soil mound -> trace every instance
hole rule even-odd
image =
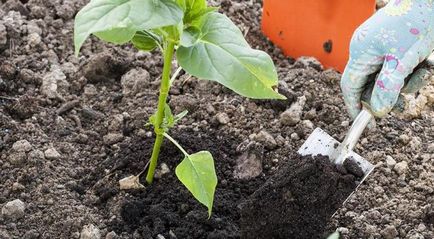
[[[245,201],[241,206],[241,221],[240,223],[242,238],[250,239],[263,238],[290,238],[307,239],[326,238],[325,230],[331,217],[356,187],[356,179],[354,175],[344,173],[331,163],[328,157],[320,156],[313,158],[311,156],[303,157],[296,154],[291,160]]]

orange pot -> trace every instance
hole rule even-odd
[[[296,58],[303,56],[311,56],[316,57],[326,68],[334,68],[339,71],[343,72],[349,56],[349,44],[353,33],[355,29],[375,12],[376,0],[264,0],[262,23],[262,30],[277,46],[281,47],[286,55]]]

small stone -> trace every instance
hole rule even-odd
[[[36,33],[32,33],[27,36],[27,38],[28,44],[32,47],[38,46],[41,42],[42,40],[40,35]]]
[[[105,239],[117,239],[118,238],[117,234],[113,231],[112,231],[108,233],[107,232]]]
[[[409,164],[405,161],[404,161],[397,163],[394,167],[394,171],[400,175],[402,175],[406,173],[409,168],[408,165]]]
[[[221,124],[224,125],[228,124],[230,120],[228,115],[226,113],[222,112],[223,113],[218,113],[216,116],[217,121]]]
[[[296,140],[300,140],[300,138],[298,134],[294,132],[295,133],[292,133],[290,137],[292,138],[290,139]]]
[[[110,133],[104,136],[103,135],[103,140],[106,145],[112,145],[121,142],[124,138],[124,136],[122,134],[118,133]]]
[[[350,122],[348,121],[342,121],[341,126],[344,127],[349,127]]]
[[[4,217],[9,219],[16,220],[22,218],[25,214],[25,204],[21,200],[17,199],[14,200],[9,202],[5,204],[2,208],[1,212]]]
[[[50,99],[53,99],[57,98],[58,94],[57,92],[58,84],[60,81],[64,81],[66,80],[66,76],[61,70],[61,69],[56,67],[56,68],[44,76],[43,79],[41,87],[41,93],[43,94]]]
[[[306,98],[307,97],[303,96],[298,98],[296,102],[291,105],[289,109],[283,112],[280,116],[280,122],[284,125],[290,126],[294,126],[299,122],[300,122],[304,106],[306,102]]]
[[[304,128],[308,129],[312,129],[314,128],[314,124],[309,120],[303,120],[302,123]]]
[[[55,148],[51,147],[44,151],[46,152],[44,152],[45,158],[46,158],[50,160],[55,160],[60,158],[61,156],[57,151]]]
[[[132,69],[122,76],[121,81],[122,89],[122,93],[127,96],[133,96],[138,93],[146,89],[146,85],[150,80],[150,76],[149,72],[144,69],[140,68],[138,69]]]
[[[170,170],[166,163],[161,163],[160,168],[156,170],[155,175],[154,177],[156,178],[160,178],[166,174],[170,172]]]
[[[262,173],[263,169],[261,159],[253,152],[246,152],[243,154],[237,159],[235,169],[233,174],[235,178],[242,179],[250,179],[258,176]]]
[[[345,235],[349,234],[349,229],[344,227],[340,227],[336,230],[341,234]]]
[[[100,231],[99,228],[98,228],[92,224],[87,224],[89,225],[85,225],[82,230],[80,235],[80,239],[100,239],[101,237]]]
[[[402,134],[404,135],[400,135],[399,140],[403,145],[407,145],[410,141],[411,139],[408,135]]]
[[[386,155],[386,164],[389,168],[393,168],[396,164],[396,162],[392,157],[388,155],[387,157]]]
[[[385,228],[385,229],[381,231],[381,233],[384,237],[386,239],[393,239],[397,237],[398,236],[398,232],[395,226],[391,225],[390,225]]]
[[[157,239],[165,239],[165,237],[163,235],[159,234],[157,235]]]
[[[85,96],[90,97],[97,95],[97,91],[96,87],[92,84],[87,84],[84,88],[84,94]]]
[[[12,149],[17,152],[28,152],[32,149],[32,145],[26,140],[24,139],[22,140],[17,141],[12,145]]]
[[[14,182],[12,186],[12,191],[20,191],[26,188],[21,184],[17,182]]]
[[[261,142],[259,143],[264,143],[265,147],[268,149],[274,149],[277,145],[277,143],[273,136],[271,134],[264,130],[261,130],[256,136],[256,141]]]

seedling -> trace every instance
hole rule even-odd
[[[162,142],[164,137],[168,139],[178,147],[185,156],[183,160],[176,168],[175,172],[177,176],[198,201],[206,206],[210,216],[212,208],[217,179],[212,154],[206,151],[190,154],[179,145],[168,133],[170,128],[174,127],[179,120],[186,115],[186,111],[175,116],[166,102],[170,86],[182,69],[191,75],[201,79],[216,81],[243,96],[258,99],[285,99],[274,90],[278,82],[277,73],[270,57],[264,52],[250,48],[242,33],[231,20],[224,15],[217,12],[217,8],[207,6],[206,0],[92,0],[79,11],[75,18],[74,35],[75,52],[77,56],[82,45],[91,34],[107,42],[118,44],[132,43],[138,50],[145,51],[160,50],[164,57],[164,63],[157,110],[149,119],[149,124],[153,126],[156,136],[149,167],[147,172],[146,181],[152,183]],[[172,60],[176,50],[176,60],[180,66],[171,77]]]

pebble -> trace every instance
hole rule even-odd
[[[393,168],[396,164],[397,163],[392,157],[388,155],[387,157],[386,155],[386,164],[389,168]]]
[[[407,145],[410,141],[411,139],[408,135],[404,134],[402,135],[400,135],[399,140],[402,144]]]
[[[41,88],[41,93],[43,94],[50,99],[54,99],[57,98],[57,94],[58,82],[66,80],[66,75],[62,72],[60,68],[56,68],[50,72],[43,77]]]
[[[408,169],[408,163],[405,161],[403,161],[398,163],[394,166],[394,170],[398,175],[402,175],[406,173]]]
[[[300,140],[300,138],[298,134],[294,132],[295,133],[292,133],[290,137],[292,138],[290,139],[296,140]]]
[[[224,112],[220,112],[222,113],[218,113],[216,116],[216,119],[220,124],[225,125],[229,123],[230,119],[228,115]]]
[[[105,239],[114,239],[118,238],[117,234],[113,231],[112,231],[108,233],[107,232]]]
[[[57,151],[55,148],[51,147],[46,150],[45,150],[44,154],[46,159],[53,160],[59,159],[61,156]]]
[[[167,164],[165,163],[161,163],[160,168],[156,170],[155,175],[154,177],[156,178],[160,178],[166,174],[170,172],[170,170]]]
[[[16,220],[22,218],[25,214],[25,203],[18,199],[16,199],[14,200],[9,202],[5,204],[2,208],[1,212],[4,217],[7,218],[14,220]]]
[[[348,127],[350,124],[350,122],[346,120],[347,121],[342,121],[341,126],[344,127]]]
[[[32,147],[32,146],[27,140],[23,139],[23,140],[16,141],[12,146],[12,149],[17,152],[27,152],[31,151]]]
[[[124,138],[124,136],[122,134],[118,133],[110,133],[104,136],[103,135],[103,140],[106,145],[112,145],[121,142]]]
[[[14,182],[12,186],[12,191],[20,191],[24,189],[25,189],[24,185],[21,184],[17,182]]]
[[[259,143],[264,143],[265,147],[268,149],[274,149],[277,145],[277,143],[273,136],[271,134],[264,130],[261,130],[256,136],[256,141],[261,142]]]
[[[245,152],[237,159],[235,169],[233,173],[234,177],[240,179],[250,179],[259,176],[263,171],[262,163],[260,157],[259,157],[253,152]]]
[[[294,126],[299,122],[300,122],[304,106],[306,102],[306,98],[307,97],[303,96],[298,98],[296,102],[291,105],[289,109],[283,112],[280,116],[280,121],[282,125],[293,126]]]
[[[99,239],[101,238],[101,234],[99,228],[98,228],[92,224],[87,224],[89,225],[85,225],[82,230],[80,235],[80,239]]]
[[[385,228],[385,229],[381,231],[381,233],[385,239],[394,239],[397,235],[398,237],[398,232],[395,226],[391,225],[390,225]]]

